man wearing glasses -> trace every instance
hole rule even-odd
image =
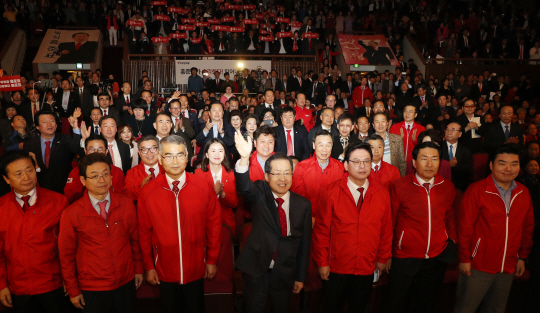
[[[75,167],[70,173],[68,177],[67,182],[64,188],[64,194],[67,198],[70,204],[83,197],[85,189],[85,187],[81,182],[79,172],[79,167]],[[106,140],[101,136],[93,134],[85,140],[85,146],[84,151],[86,156],[93,153],[100,153],[106,156],[108,152],[106,145]],[[112,191],[119,193],[124,193],[124,182],[125,178],[122,170],[111,164],[112,186]]]
[[[136,210],[129,198],[124,195],[111,192],[112,180],[111,170],[105,154],[100,152],[87,154],[79,163],[80,180],[87,190],[83,197],[75,202],[62,213],[58,245],[64,283],[72,303],[75,307],[91,313],[116,310],[128,313],[136,313],[136,290],[143,282],[143,269],[138,237]]]
[[[110,107],[111,103],[110,95],[107,93],[102,93],[98,95],[98,103],[101,110],[102,116],[111,116],[115,118],[118,122],[120,119],[120,115],[119,110],[111,106]]]
[[[394,226],[394,232],[392,250],[392,258],[387,265],[387,271],[390,275],[386,303],[385,312],[400,312],[406,305],[410,296],[414,297],[415,307],[414,312],[435,312],[433,307],[440,289],[448,263],[453,263],[458,259],[455,244],[457,240],[455,214],[452,206],[455,194],[455,189],[452,183],[437,174],[440,163],[441,148],[433,142],[424,142],[416,145],[412,152],[413,162],[416,172],[391,182],[389,188],[392,207],[392,222]],[[410,288],[415,288],[413,293]]]
[[[390,196],[386,188],[368,178],[371,172],[372,154],[370,144],[357,142],[348,146],[345,152],[344,167],[346,172],[341,179],[327,186],[322,192],[315,218],[315,223],[313,231],[313,256],[318,266],[320,276],[323,281],[323,289],[325,293],[324,313],[340,312],[346,300],[349,304],[349,312],[364,312],[368,303],[370,293],[374,279],[374,272],[378,275],[382,274],[391,255],[392,229]]]
[[[445,140],[442,147],[442,159],[449,161],[451,168],[452,181],[456,189],[459,189],[463,191],[467,188],[472,170],[472,156],[470,151],[460,143],[458,145],[458,140],[462,135],[460,124],[453,122],[448,124],[445,130]]]
[[[462,136],[460,137],[459,142],[462,145],[467,148],[473,153],[478,153],[484,151],[484,143],[480,134],[481,122],[480,124],[481,116],[475,114],[476,107],[475,102],[471,99],[469,99],[464,102],[463,110],[463,114],[456,116],[453,121],[459,123],[461,127]],[[446,99],[443,99],[443,96],[439,96],[439,105],[442,106],[442,105],[446,106]]]
[[[204,312],[204,278],[213,279],[217,271],[216,266],[221,240],[222,223],[221,208],[215,194],[214,187],[205,179],[185,171],[188,162],[187,143],[183,138],[177,135],[171,135],[162,139],[159,145],[159,162],[163,167],[164,173],[143,187],[138,199],[139,240],[148,282],[160,288],[162,312],[168,313],[179,312]]]
[[[134,167],[127,172],[125,183],[125,193],[134,200],[137,200],[142,187],[159,175],[164,173],[163,167],[158,162],[158,156],[159,158],[158,150],[159,140],[154,136],[148,135],[141,138],[138,143],[139,154],[141,162],[140,164]]]
[[[292,183],[293,167],[292,161],[285,155],[279,152],[269,157],[264,164],[264,180],[253,182],[250,178],[250,157],[252,149],[251,137],[246,141],[238,130],[235,134],[236,147],[241,157],[236,166],[236,176],[237,189],[251,209],[253,217],[253,228],[247,237],[245,245],[237,261],[237,268],[241,270],[243,275],[246,306],[246,311],[251,313],[264,312],[269,299],[272,304],[272,313],[288,312],[291,291],[298,294],[302,289],[308,272],[312,226],[311,221],[311,204],[307,199],[295,193],[289,191]]]
[[[425,127],[414,121],[417,116],[417,107],[413,104],[409,104],[404,107],[403,115],[404,121],[391,126],[389,131],[391,134],[395,134],[400,135],[403,141],[406,162],[412,161],[412,150],[416,145],[418,136],[421,132],[425,130]]]

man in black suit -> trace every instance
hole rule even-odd
[[[93,63],[98,45],[97,41],[88,41],[89,37],[89,33],[80,32],[72,34],[72,38],[75,42],[66,42],[58,44],[58,51],[60,52],[61,56],[57,59],[55,63]]]
[[[112,106],[111,107],[111,102],[110,95],[107,93],[102,93],[98,95],[98,103],[101,110],[102,116],[109,116],[113,117],[118,121],[120,121],[120,114],[118,110]]]
[[[210,139],[217,138],[221,139],[226,145],[228,147],[232,146],[234,142],[233,138],[231,137],[229,133],[225,132],[226,125],[223,119],[223,112],[224,114],[223,105],[218,101],[214,101],[210,107],[210,119],[205,125],[201,124],[202,131],[199,132],[195,138],[197,143],[201,145],[201,148],[197,156],[197,160],[202,160],[205,146]]]
[[[214,44],[214,49],[216,54],[228,54],[229,52],[229,42],[223,31],[220,31],[214,41],[215,45]]]
[[[339,115],[337,127],[339,135],[333,137],[333,144],[331,153],[331,157],[338,160],[343,161],[344,157],[345,148],[350,145],[356,142],[360,142],[359,136],[351,135],[354,123],[352,115],[346,112]]]
[[[281,113],[281,122],[282,126],[279,126],[273,129],[276,133],[275,146],[274,152],[280,152],[288,156],[295,156],[300,162],[310,157],[311,149],[308,140],[308,133],[305,127],[301,125],[295,125],[295,120],[296,112],[291,106],[286,106]]]
[[[485,150],[489,153],[493,152],[498,147],[506,143],[514,143],[523,146],[524,139],[522,127],[518,124],[512,122],[512,117],[514,113],[513,107],[509,105],[501,106],[499,115],[500,121],[498,122],[494,122],[481,130],[484,140],[484,144]]]
[[[265,109],[272,109],[274,112],[276,117],[281,116],[281,112],[282,108],[279,104],[276,104],[274,92],[271,90],[266,90],[265,95],[265,103],[258,104],[255,108],[255,114],[258,118],[260,122],[261,120],[262,122]]]
[[[479,74],[478,78],[478,82],[473,84],[471,87],[470,96],[471,99],[476,100],[481,96],[485,96],[487,98],[489,95],[490,91],[489,84],[486,84],[484,80],[484,76]]]
[[[249,30],[248,35],[244,37],[243,44],[243,51],[248,54],[253,54],[257,53],[259,44],[259,41],[253,30]]]
[[[433,97],[427,95],[425,86],[422,85],[417,88],[417,96],[415,96],[412,103],[416,106],[418,110],[418,114],[417,121],[424,126],[428,124],[436,125],[437,119],[440,114],[437,114],[437,109],[434,104]]]
[[[308,142],[310,142],[311,144],[314,135],[317,131],[323,129],[329,131],[332,135],[333,138],[339,134],[338,130],[337,129],[335,125],[334,127],[335,121],[334,109],[328,108],[328,107],[321,110],[320,117],[321,121],[322,121],[320,125],[316,126],[309,131],[308,138]]]
[[[459,35],[457,45],[458,43],[458,47],[460,50],[460,56],[462,57],[466,57],[470,55],[471,43],[468,30],[465,29],[461,35]],[[410,73],[413,74],[415,73]]]
[[[38,181],[40,186],[57,192],[63,194],[64,190],[71,169],[71,163],[80,149],[81,131],[78,126],[77,119],[72,116],[68,119],[73,130],[73,136],[56,133],[57,125],[55,114],[51,111],[39,111],[35,116],[36,128],[40,132],[40,136],[35,136],[31,138],[25,143],[23,148],[25,152],[30,153],[35,159],[38,170]],[[76,113],[80,115],[80,109],[76,109]],[[83,122],[82,126],[86,125]]]
[[[400,84],[400,91],[396,91],[395,113],[398,117],[398,121],[402,121],[403,119],[403,110],[406,104],[408,104],[412,102],[413,98],[413,93],[411,89],[409,89],[409,87],[407,83],[404,82]]]
[[[464,145],[458,145],[458,139],[462,136],[461,126],[459,123],[453,122],[448,124],[445,130],[445,140],[442,147],[442,159],[449,161],[451,168],[452,181],[456,189],[463,191],[467,188],[472,170],[472,154]]]
[[[453,121],[460,124],[460,129],[462,134],[459,140],[459,144],[465,147],[472,153],[477,153],[484,152],[484,144],[481,136],[480,136],[483,126],[479,124],[481,116],[475,114],[474,112],[476,108],[474,100],[469,99],[464,102],[463,109],[463,114],[456,116]]]
[[[103,136],[107,141],[109,154],[108,152],[107,157],[109,163],[121,169],[124,173],[125,176],[127,172],[131,167],[132,161],[130,153],[130,146],[122,141],[116,139],[118,121],[114,117],[110,116],[103,116],[99,123],[100,129]],[[86,131],[90,131],[85,129],[83,132],[83,137],[87,137]]]
[[[291,292],[298,293],[302,290],[307,276],[309,262],[312,226],[312,215],[310,202],[302,196],[289,191],[292,184],[293,165],[291,160],[282,153],[276,153],[267,159],[264,166],[264,180],[252,182],[249,176],[249,159],[251,155],[252,147],[251,137],[246,141],[238,131],[235,135],[236,147],[241,157],[236,168],[236,176],[237,189],[246,202],[252,208],[253,222],[253,228],[247,237],[245,246],[238,258],[236,264],[243,274],[246,311],[251,313],[264,312],[269,297],[274,313],[288,311]]]
[[[391,65],[391,60],[393,60],[394,56],[390,48],[384,47],[379,47],[379,43],[376,41],[368,41],[367,45],[363,43],[363,41],[359,39],[359,44],[367,50],[363,55],[367,58],[370,65]]]
[[[304,92],[306,83],[302,75],[302,71],[298,69],[296,72],[296,76],[289,77],[288,81],[289,85],[288,92],[294,91],[298,93],[300,92]]]
[[[70,92],[70,84],[69,80],[65,79],[61,83],[62,90],[57,93],[55,100],[55,106],[51,109],[55,112],[62,118],[67,118],[73,114],[75,108],[80,107],[78,99],[74,92]]]
[[[219,93],[223,93],[224,91],[224,80],[220,79],[220,77],[221,73],[219,71],[215,71],[214,74],[215,78],[213,79],[209,79],[208,86],[209,93],[210,92]]]
[[[156,104],[151,92],[147,90],[143,90],[141,94],[141,98],[145,101],[147,106],[146,113],[153,121],[158,113],[156,112],[160,109],[159,108]]]
[[[91,110],[94,108],[93,95],[89,87],[85,86],[85,82],[82,77],[78,76],[75,81],[76,85],[74,89],[74,93],[82,110],[83,116],[87,121],[90,116]],[[56,93],[59,94],[60,92]]]
[[[135,100],[133,94],[131,94],[132,88],[131,90],[131,85],[128,81],[124,82],[121,89],[122,93],[122,94],[117,97],[114,102],[114,108],[115,108],[119,111],[121,116],[126,117],[130,114],[129,111],[130,106],[131,108],[131,103]]]

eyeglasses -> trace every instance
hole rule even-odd
[[[139,151],[143,154],[147,154],[149,152],[155,153],[156,152],[158,148],[155,146],[148,148],[140,148]]]
[[[359,168],[361,164],[362,166],[363,167],[371,166],[371,160],[348,160],[348,162],[353,164],[355,168]]]
[[[477,106],[473,105],[465,105],[464,108],[474,108]]]
[[[97,148],[91,147],[87,149],[89,154],[96,152],[100,153],[104,153],[105,151],[105,149],[100,147],[101,148]]]
[[[186,159],[186,154],[182,153],[181,153],[177,155],[168,155],[164,156],[162,154],[161,157],[167,161],[169,163],[173,161],[173,159],[179,159],[177,160],[182,161]]]
[[[451,129],[447,128],[446,127],[445,132],[453,132],[451,133],[455,132],[459,132],[461,130],[453,128]]]
[[[282,178],[288,178],[292,176],[292,173],[290,172],[286,172],[284,173],[268,173],[271,175],[275,177]]]
[[[101,178],[106,179],[110,176],[110,173],[104,173],[101,175],[95,175],[90,177],[86,177],[89,179],[93,181],[99,181]]]

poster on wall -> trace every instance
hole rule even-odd
[[[345,64],[350,65],[356,64],[365,65],[394,65],[399,66],[399,63],[386,39],[384,35],[354,35],[338,34],[338,38],[345,61]]]
[[[49,29],[45,35],[33,63],[48,63],[67,64],[84,63],[86,64],[95,62],[100,32],[99,30],[65,30]]]
[[[229,72],[231,80],[234,80],[234,75],[236,75],[239,68],[243,69],[247,68],[250,73],[252,69],[256,71],[260,68],[261,72],[265,70],[269,72],[271,71],[271,61],[249,60],[175,60],[176,80],[176,84],[180,85],[188,83],[188,79],[191,74],[191,68],[196,67],[198,70],[198,75],[202,77],[202,72],[205,70],[209,72],[209,77],[213,79],[214,77],[213,73],[218,70],[221,74],[221,79],[224,79],[224,73]]]

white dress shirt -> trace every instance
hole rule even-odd
[[[27,195],[30,196],[29,203],[30,206],[32,206],[36,203],[37,199],[37,194],[35,186]],[[22,199],[23,195],[20,194],[16,192],[14,192],[16,197],[16,201],[21,205],[22,208],[24,206],[24,202]]]
[[[369,186],[369,184],[368,179],[366,179],[363,185],[359,186],[352,182],[350,178],[348,178],[347,181],[347,185],[354,199],[356,205],[357,205],[361,195],[360,193],[357,189],[362,187],[365,189],[364,190],[362,194],[362,199],[364,198],[366,193]]]
[[[92,205],[96,211],[98,215],[101,215],[101,210],[99,204],[100,202],[107,201],[105,209],[108,214],[111,202],[110,192],[108,192],[107,196],[102,200],[100,201],[94,197],[89,193],[88,194]]]
[[[114,158],[114,163],[113,165],[123,170],[122,167],[122,162],[118,147],[116,141],[111,142],[113,143],[109,142],[108,141],[108,145],[106,148],[108,149],[109,148],[108,146],[111,145],[112,145],[112,150]]]
[[[289,209],[290,203],[290,192],[288,192],[283,196],[281,197],[284,201],[282,205],[282,209],[284,210],[286,216],[287,224],[287,236],[291,236],[290,227]],[[269,268],[273,268],[275,263],[274,260],[271,260],[271,264],[270,262]],[[276,200],[278,197],[276,194],[272,192],[273,195]],[[277,207],[277,203],[276,201],[276,205]]]
[[[186,176],[185,171],[184,171],[181,176],[178,180],[180,183],[178,184],[178,188],[181,190],[186,181]],[[172,190],[173,188],[173,182],[177,180],[172,179],[168,174],[164,174],[166,175],[166,179],[170,189]]]
[[[157,162],[155,165],[151,167],[146,165],[145,163],[144,166],[145,172],[147,175],[151,175],[151,172],[149,170],[150,168],[154,168],[154,175],[157,177],[159,173],[159,166]]]

